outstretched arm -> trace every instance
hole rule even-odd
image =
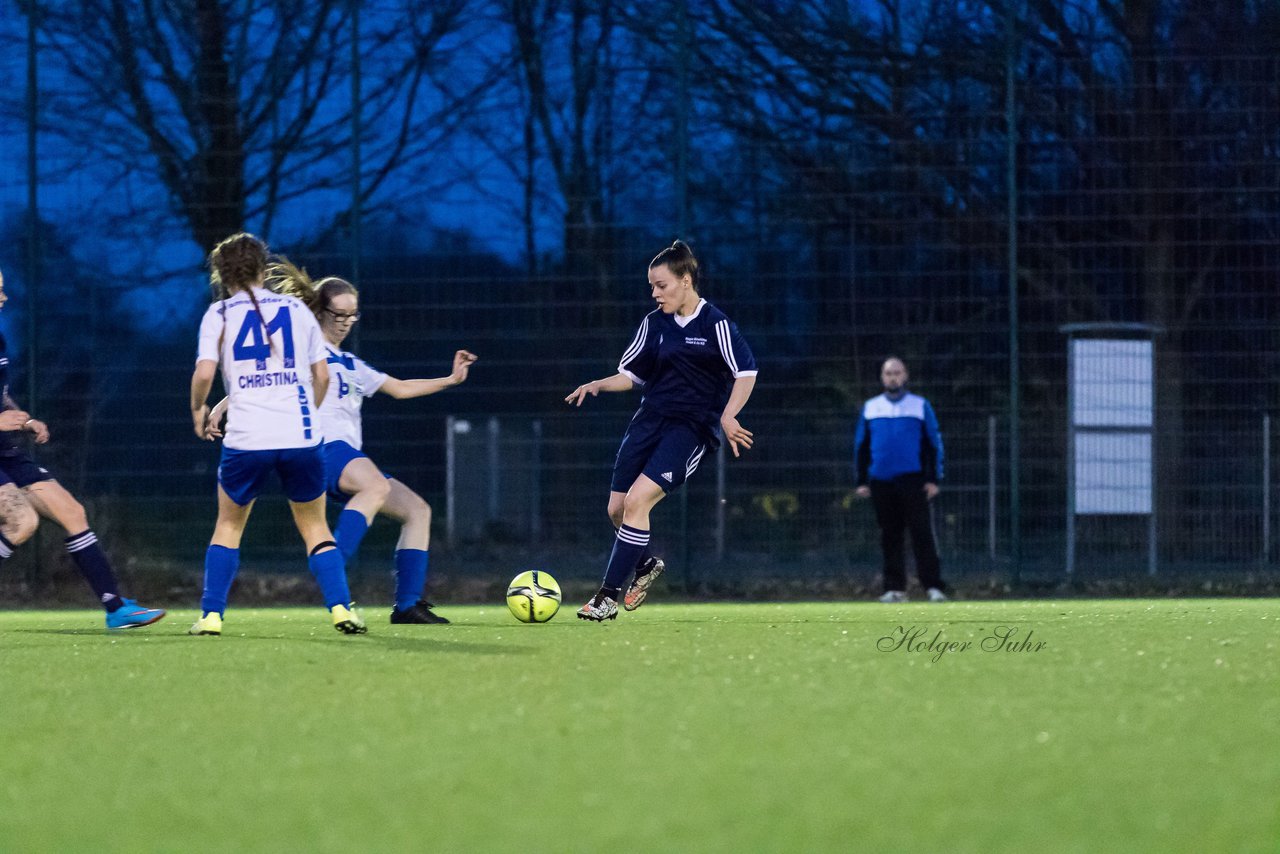
[[[728,401],[720,419],[722,431],[731,448],[735,457],[739,457],[739,444],[745,450],[752,448],[753,434],[741,426],[737,420],[736,416],[746,404],[754,388],[757,377],[753,374],[738,377],[735,381]]]
[[[633,381],[621,372],[609,377],[592,381],[579,386],[564,399],[567,403],[579,406],[588,394],[593,397],[597,396],[601,391],[608,392],[622,392],[627,391],[634,387]]]
[[[415,379],[403,380],[388,376],[378,390],[396,399],[407,399],[430,395],[465,382],[468,376],[470,366],[477,360],[477,356],[465,350],[460,350],[455,353],[452,372],[449,376],[432,379]]]
[[[212,360],[198,360],[192,376],[190,403],[194,432],[200,439],[206,439],[205,428],[209,413],[207,401],[210,392],[217,363]]]

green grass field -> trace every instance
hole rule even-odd
[[[382,611],[369,610],[370,635],[346,638],[331,630],[321,609],[233,610],[221,639],[183,635],[195,613],[181,610],[149,629],[109,635],[91,612],[6,612],[0,622],[0,851],[798,851],[1277,851],[1280,831],[1280,602],[1273,600],[1072,601],[886,605],[859,603],[650,605],[604,626],[579,622],[568,605],[549,625],[521,626],[501,606],[441,608],[456,624],[443,627],[391,627]],[[973,644],[937,655],[939,640]],[[1018,629],[998,651],[1000,626]]]

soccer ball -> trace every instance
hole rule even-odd
[[[551,575],[544,571],[532,570],[520,573],[510,582],[506,595],[507,606],[515,617],[523,623],[542,623],[551,620],[559,609],[562,597],[559,585]]]

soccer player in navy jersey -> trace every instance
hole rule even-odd
[[[295,297],[273,293],[263,286],[269,257],[266,245],[252,234],[240,233],[222,240],[209,255],[211,278],[218,297],[202,318],[190,402],[195,434],[211,440],[208,400],[215,372],[220,368],[228,397],[229,418],[218,473],[218,519],[206,554],[201,616],[188,632],[194,635],[220,635],[230,588],[239,567],[241,537],[255,501],[273,471],[279,476],[308,555],[308,566],[318,583],[335,629],[346,634],[364,633],[367,628],[351,602],[342,553],[338,550],[325,515],[325,471],[318,411],[328,389],[327,353],[317,321],[308,307]]]
[[[334,529],[335,539],[346,560],[351,562],[375,516],[380,513],[400,523],[401,531],[394,555],[395,603],[389,619],[392,624],[448,624],[448,619],[436,613],[423,595],[428,573],[431,508],[423,498],[399,480],[384,472],[362,451],[362,400],[380,392],[399,400],[431,395],[464,382],[477,357],[465,349],[456,351],[450,376],[429,379],[399,379],[377,370],[352,353],[339,349],[360,317],[357,289],[347,280],[330,276],[313,283],[305,271],[282,259],[268,269],[268,280],[275,290],[299,297],[315,314],[326,342],[330,389],[319,409],[325,436],[326,488],[331,499],[344,505]]]
[[[649,283],[657,308],[645,317],[613,376],[580,385],[565,400],[578,407],[586,397],[643,386],[644,395],[617,452],[607,512],[616,529],[616,537],[600,590],[578,612],[578,618],[597,622],[616,618],[619,597],[627,611],[640,607],[665,564],[649,553],[651,508],[692,475],[706,451],[719,447],[721,434],[735,455],[752,447],[753,435],[736,420],[754,390],[757,372],[754,356],[737,327],[724,313],[698,295],[698,260],[684,242],[678,240],[649,262]],[[622,598],[622,587],[634,571],[634,579]]]
[[[18,434],[31,433],[36,444],[48,443],[50,435],[47,426],[19,407],[9,393],[9,363],[5,338],[0,334],[0,562],[12,555],[14,548],[33,536],[40,516],[57,522],[68,534],[65,547],[106,611],[106,626],[110,629],[136,628],[152,624],[165,616],[165,610],[145,608],[120,594],[115,573],[94,532],[90,529],[84,508],[46,469],[39,465],[17,445]],[[8,301],[0,273],[0,308]]]

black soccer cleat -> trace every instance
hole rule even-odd
[[[432,611],[433,604],[425,600],[421,600],[406,610],[393,609],[389,620],[393,624],[450,624],[449,620],[437,614]]]

